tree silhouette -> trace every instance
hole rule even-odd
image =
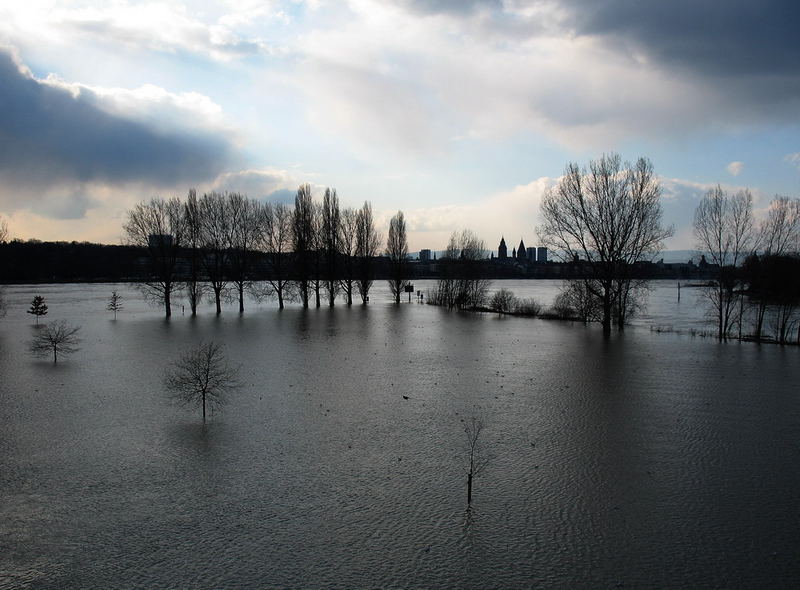
[[[395,299],[395,303],[400,303],[400,298],[408,281],[407,268],[407,261],[408,247],[406,231],[406,222],[402,211],[398,211],[396,215],[391,218],[387,240],[387,255],[389,259],[389,274],[390,272],[389,284],[390,290]]]
[[[755,249],[755,230],[752,212],[752,196],[749,191],[741,191],[731,197],[718,186],[706,194],[695,211],[694,230],[698,245],[698,249],[709,254],[711,261],[717,267],[717,277],[714,286],[706,289],[705,293],[716,316],[719,340],[727,339],[730,332],[736,323],[741,322],[739,301],[742,295],[739,289],[736,267]]]
[[[29,311],[26,312],[35,316],[37,325],[38,325],[40,317],[46,315],[48,312],[48,306],[46,305],[44,297],[38,295],[33,298]]]
[[[145,295],[151,300],[164,305],[166,318],[171,316],[171,298],[177,282],[177,266],[179,256],[183,243],[186,226],[186,218],[183,205],[178,197],[165,200],[153,198],[148,202],[139,203],[128,214],[124,228],[129,244],[148,249],[150,265],[148,278],[143,285]]]
[[[537,229],[543,244],[549,246],[566,261],[582,259],[587,273],[585,284],[587,289],[601,303],[603,335],[610,336],[615,309],[618,327],[623,328],[626,314],[619,304],[630,305],[633,285],[630,274],[633,263],[651,258],[662,248],[663,240],[672,235],[673,229],[662,227],[662,211],[660,203],[660,185],[651,162],[641,157],[635,164],[623,163],[619,155],[611,153],[591,162],[587,171],[574,163],[568,164],[563,177],[556,186],[545,193],[541,205],[542,225]]]
[[[356,256],[358,261],[357,268],[357,287],[362,300],[362,304],[367,305],[369,298],[369,292],[372,286],[374,270],[373,258],[378,254],[381,238],[375,228],[371,204],[366,200],[361,209],[356,212]]]
[[[44,325],[41,329],[37,330],[31,343],[31,352],[37,356],[46,356],[53,353],[53,362],[57,363],[59,354],[67,354],[79,350],[77,344],[81,341],[76,337],[80,327],[69,326],[65,320],[59,320]]]
[[[188,405],[200,405],[202,409],[203,422],[206,421],[207,406],[213,408],[223,406],[226,395],[240,386],[234,369],[230,368],[218,344],[210,340],[199,344],[173,363],[172,367],[165,377],[165,385],[179,402]]]
[[[117,317],[117,313],[123,309],[122,296],[118,294],[115,289],[112,293],[106,308],[108,311],[112,311],[114,313],[114,317],[115,321]]]
[[[465,444],[465,448],[467,459],[465,466],[465,470],[467,474],[467,497],[468,509],[471,505],[473,481],[485,468],[489,461],[489,457],[484,454],[479,444],[480,435],[484,427],[482,420],[472,417],[470,421],[465,423],[464,431],[466,436]]]

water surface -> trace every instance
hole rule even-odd
[[[449,587],[794,587],[800,574],[798,491],[800,487],[799,349],[651,333],[645,320],[606,343],[595,326],[447,311],[415,303],[393,306],[381,285],[369,307],[276,310],[273,304],[250,305],[243,317],[228,307],[219,318],[206,306],[197,319],[179,312],[168,322],[126,285],[48,285],[9,287],[9,313],[0,325],[0,586],[41,588],[226,587],[368,588]],[[203,427],[199,410],[175,406],[161,383],[169,363],[201,338],[220,341],[244,384]],[[65,319],[82,326],[82,349],[55,365],[27,354],[33,320],[23,311],[35,293],[45,295],[51,311],[45,319]],[[486,425],[481,441],[492,462],[475,484],[473,510],[466,512],[463,418],[481,417]],[[116,321],[104,309],[112,287],[123,293],[125,308]],[[673,302],[664,285],[663,300],[649,309],[656,322]],[[702,314],[690,306],[690,323]]]

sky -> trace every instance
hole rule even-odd
[[[370,200],[383,233],[391,216],[401,209],[407,217],[410,249],[443,249],[452,231],[470,228],[493,249],[503,235],[509,244],[536,245],[540,198],[572,161],[583,166],[605,153],[618,152],[626,161],[648,156],[661,180],[664,220],[676,229],[666,249],[689,249],[695,246],[691,226],[694,210],[704,193],[718,184],[730,192],[750,188],[759,215],[775,195],[800,197],[800,4],[795,0],[673,0],[669,2],[618,0],[267,0],[172,2],[5,0],[0,5],[0,212],[14,238],[122,243],[125,214],[135,203],[155,197],[185,196],[189,189],[242,192],[258,200],[291,203],[298,184],[336,188],[342,205],[357,207]]]

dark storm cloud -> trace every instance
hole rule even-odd
[[[748,74],[798,76],[800,57],[800,43],[797,38],[800,27],[800,3],[795,0],[674,0],[668,2],[649,2],[625,0],[567,0],[577,32],[585,34],[616,36],[633,41],[645,49],[652,57],[661,62],[683,66],[697,72],[713,75],[737,75]]]
[[[214,177],[227,161],[231,151],[229,142],[207,130],[169,128],[169,121],[158,122],[163,125],[157,130],[143,123],[104,111],[98,105],[102,99],[84,87],[78,94],[60,86],[39,81],[20,68],[10,51],[0,48],[0,176],[14,184],[44,188],[56,186],[63,182],[95,182],[111,184],[135,181],[145,184],[167,185],[184,181],[194,182]]]

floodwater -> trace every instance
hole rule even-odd
[[[44,285],[7,288],[8,315],[0,323],[0,588],[513,588],[796,587],[800,572],[800,349],[651,332],[646,323],[662,323],[675,303],[671,286],[657,288],[648,313],[624,333],[604,342],[597,326],[480,314],[461,314],[414,303],[390,304],[384,287],[378,284],[370,306],[277,310],[273,304],[250,305],[242,317],[230,306],[217,318],[209,305],[196,319],[178,312],[168,322],[127,285]],[[168,364],[200,339],[221,342],[243,385],[203,427],[199,409],[176,406],[162,386]],[[34,320],[23,312],[35,294],[45,295],[52,318],[81,325],[82,349],[55,364],[27,353]],[[474,416],[485,422],[479,443],[490,464],[475,482],[472,510],[467,511],[463,420]],[[104,307],[112,288],[122,292],[125,308],[116,319]],[[703,314],[684,292],[685,322],[696,322]],[[547,282],[532,286],[546,300]]]

